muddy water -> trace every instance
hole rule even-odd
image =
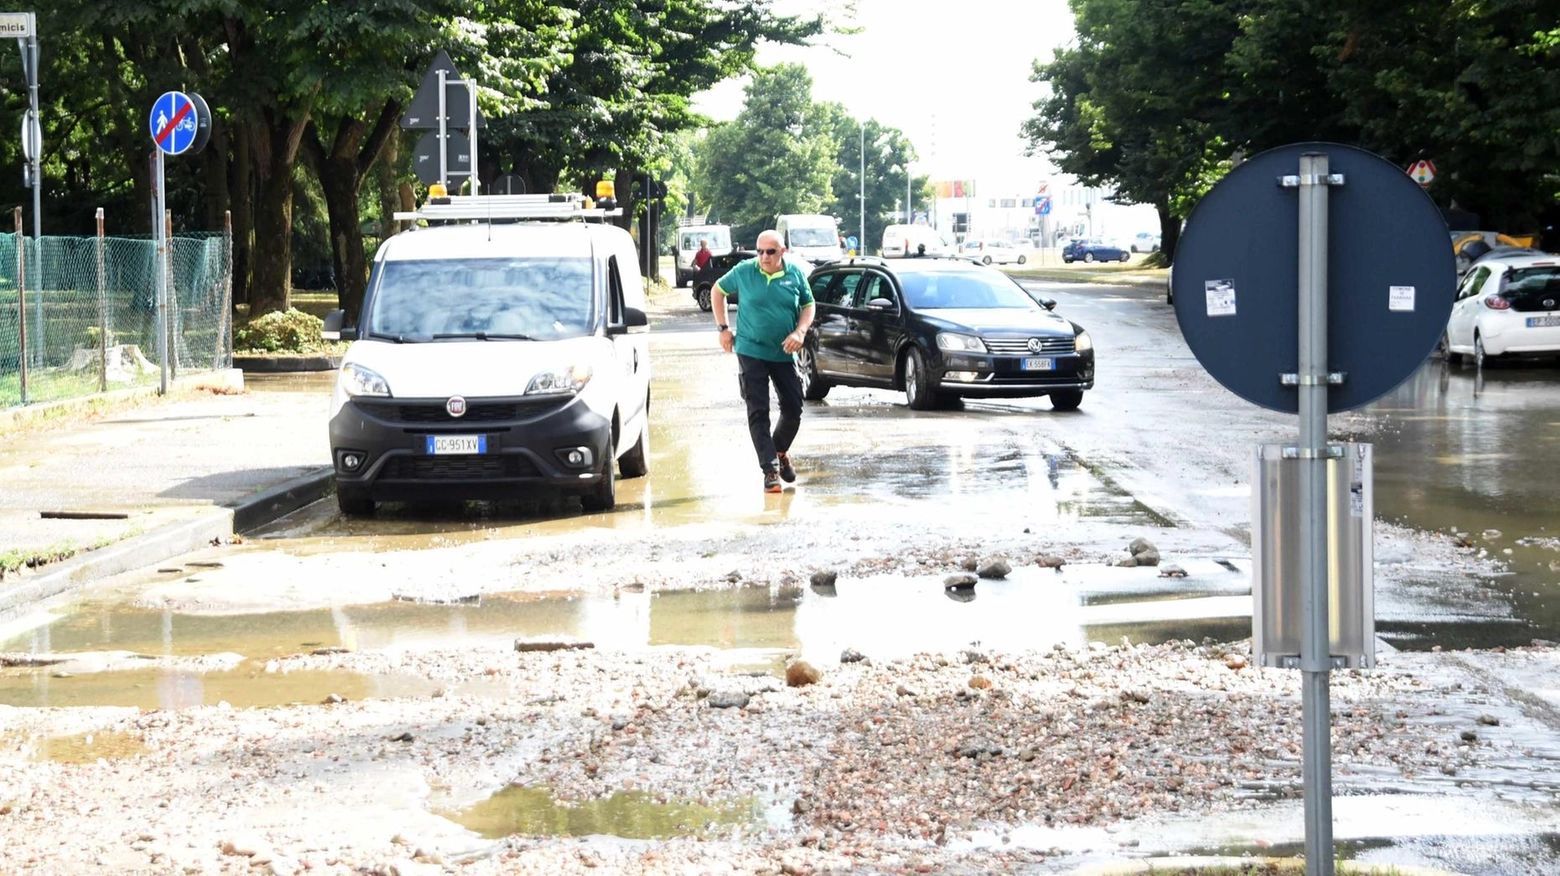
[[[694,803],[659,800],[643,792],[622,791],[605,798],[564,804],[555,800],[545,788],[510,786],[472,807],[440,814],[483,837],[498,838],[514,835],[577,836],[607,835],[629,839],[653,839],[680,836],[709,836],[729,827],[753,825],[760,821],[761,809],[755,805],[736,805],[718,808]]]
[[[1431,607],[1414,618],[1377,623],[1378,634],[1403,649],[1528,645],[1535,638],[1560,641],[1560,464],[1560,370],[1548,363],[1476,368],[1431,360],[1397,390],[1366,410],[1387,420],[1388,428],[1362,439],[1375,444],[1375,507],[1378,517],[1428,531],[1466,534],[1471,548],[1502,561],[1510,573],[1474,579],[1450,578],[1418,582]]]

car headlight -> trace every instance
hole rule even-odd
[[[983,341],[977,336],[943,332],[936,336],[937,347],[944,350],[984,353],[987,349]]]
[[[593,370],[590,365],[577,364],[539,373],[532,378],[525,391],[525,395],[566,394],[578,394],[592,378]]]
[[[338,384],[349,397],[366,396],[375,396],[388,397],[392,395],[386,379],[371,369],[354,363],[347,363],[342,366],[338,376]]]
[[[1093,346],[1091,337],[1087,331],[1080,331],[1075,337],[1075,350],[1080,352],[1092,350]]]

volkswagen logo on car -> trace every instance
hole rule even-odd
[[[1031,337],[1027,342],[1027,347],[1030,352],[1035,353],[1040,353],[1044,351],[1044,341],[1040,338]]]
[[[448,414],[453,418],[458,418],[463,416],[467,411],[467,402],[462,396],[452,396],[445,402],[445,408]]]

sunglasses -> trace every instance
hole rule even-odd
[[[780,249],[776,248],[763,248],[756,251],[761,255],[766,255],[770,256],[779,254]]]

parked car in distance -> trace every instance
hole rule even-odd
[[[1161,239],[1159,234],[1147,232],[1140,232],[1131,239],[1130,248],[1131,253],[1149,253],[1156,252],[1160,249]]]
[[[960,248],[960,255],[985,265],[1014,263],[1025,264],[1028,256],[1016,247],[1011,241],[993,238],[977,238],[968,240]]]
[[[1483,258],[1475,262],[1459,284],[1442,344],[1450,361],[1468,355],[1481,367],[1489,357],[1512,355],[1520,356],[1560,354],[1560,255],[1546,254]]]
[[[1042,303],[1006,274],[961,258],[852,259],[820,265],[809,278],[816,304],[815,317],[796,359],[807,400],[822,400],[834,385],[902,390],[911,409],[926,410],[960,398],[1005,398],[1049,396],[1054,411],[1074,411],[1094,384],[1094,351],[1090,335],[1080,326],[1051,311],[1054,302]]]
[[[957,246],[949,237],[937,229],[926,225],[891,224],[884,228],[880,252],[884,258],[909,257],[918,255],[954,255]]]
[[[1097,261],[1111,261],[1128,262],[1131,254],[1125,249],[1105,242],[1098,238],[1086,239],[1074,238],[1064,247],[1061,254],[1065,264],[1080,261],[1091,263]]]

